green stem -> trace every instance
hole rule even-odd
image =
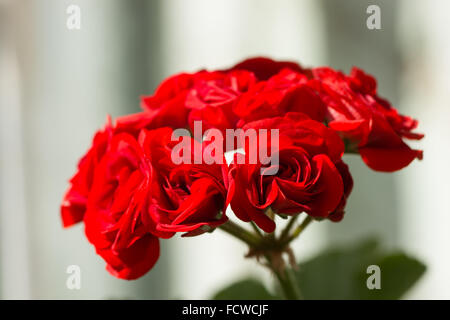
[[[284,297],[289,300],[301,300],[303,299],[301,294],[300,289],[297,283],[295,276],[290,268],[286,267],[281,270],[277,270],[273,265],[271,261],[270,256],[267,255],[265,256],[269,263],[270,268],[275,275],[279,283],[283,293]]]
[[[287,244],[289,243],[298,237],[304,230],[313,220],[311,217],[311,216],[308,215],[294,231],[287,239],[285,242]]]
[[[264,236],[261,231],[256,224],[252,221],[250,222],[252,223],[250,223],[253,228],[258,235],[259,237],[263,238]]]
[[[229,221],[224,224],[219,227],[219,228],[228,233],[232,235],[246,243],[251,247],[257,247],[260,243],[260,239],[259,239],[252,233],[243,228],[235,223],[231,221]]]
[[[246,243],[251,249],[267,249],[264,255],[267,260],[269,267],[276,277],[279,282],[285,298],[292,300],[298,300],[302,299],[301,293],[296,280],[295,276],[290,268],[283,265],[281,267],[272,261],[270,253],[272,247],[283,248],[287,245],[299,235],[313,219],[308,215],[289,237],[289,232],[296,220],[296,218],[292,218],[287,227],[283,232],[280,239],[271,238],[269,234],[269,241],[271,242],[266,243],[267,239],[259,237],[259,236],[243,228],[237,224],[231,221],[229,221],[219,227],[221,229]],[[284,237],[287,240],[283,240]]]
[[[290,268],[286,268],[284,272],[280,274],[277,274],[277,277],[282,288],[285,298],[291,300],[302,300],[303,298],[296,280],[295,276]]]
[[[286,240],[284,239],[288,237],[290,231],[298,218],[299,214],[293,216],[289,221],[287,225],[282,232],[279,238],[280,240],[281,241]]]
[[[275,214],[270,206],[266,209],[266,213],[267,215],[271,220],[275,221]],[[275,241],[275,232],[274,232],[267,234],[267,236],[266,237],[272,241]]]

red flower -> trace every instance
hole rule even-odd
[[[346,165],[343,161],[339,161],[334,164],[340,173],[344,186],[344,191],[343,195],[339,204],[335,209],[327,218],[334,222],[338,222],[342,220],[345,212],[345,208],[347,200],[350,195],[353,188],[353,179],[351,175],[347,163]]]
[[[108,150],[96,168],[91,189],[88,196],[87,210],[84,219],[86,236],[95,247],[97,252],[107,263],[107,270],[116,277],[124,279],[135,279],[143,275],[154,266],[159,256],[159,241],[156,235],[169,238],[170,234],[157,233],[155,224],[151,219],[148,212],[150,205],[149,198],[157,187],[156,178],[157,173],[148,159],[149,155],[143,148],[143,141],[148,138],[143,132],[138,141],[131,135],[127,133],[121,133],[114,136],[111,140]]]
[[[62,222],[64,227],[68,227],[83,220],[84,214],[86,210],[87,198],[91,189],[94,174],[97,166],[100,161],[109,147],[112,137],[120,133],[127,133],[137,138],[142,128],[153,129],[162,126],[170,126],[171,121],[171,117],[160,117],[161,113],[146,112],[142,112],[117,118],[115,125],[112,125],[110,117],[108,117],[107,122],[104,128],[96,133],[91,147],[78,163],[78,170],[70,181],[71,186],[67,191],[64,197],[61,207]]]
[[[184,73],[169,77],[156,90],[154,95],[142,98],[142,105],[146,113],[138,118],[141,127],[146,127],[147,119],[151,119],[152,124],[158,127],[168,125],[174,128],[185,128],[189,126],[192,130],[194,121],[202,121],[203,130],[215,128],[224,131],[228,128],[234,128],[239,119],[233,112],[234,105],[241,94],[245,92],[255,84],[257,80],[253,73],[244,70],[210,71],[203,70],[192,74]],[[128,121],[135,122],[132,116]]]
[[[166,126],[170,126],[174,128],[182,128],[187,127],[188,110],[185,105],[186,96],[189,90],[193,85],[194,74],[182,73],[170,77],[163,81],[158,87],[153,95],[144,97],[141,100],[141,105],[144,110],[148,112],[148,115],[152,120],[156,128]]]
[[[230,188],[234,189],[231,204],[234,213],[243,221],[253,221],[266,232],[274,232],[275,224],[264,212],[270,207],[275,213],[292,215],[304,212],[316,218],[323,218],[332,217],[336,210],[343,213],[343,208],[339,208],[340,204],[345,204],[345,199],[350,192],[351,186],[343,185],[350,183],[351,179],[344,181],[339,168],[342,164],[341,156],[344,150],[343,144],[335,132],[316,121],[309,119],[304,115],[296,113],[289,113],[283,117],[269,118],[247,124],[243,129],[279,129],[279,138],[280,142],[278,154],[279,158],[278,172],[274,175],[261,175],[262,164],[238,164],[236,160],[230,167]],[[254,152],[255,144],[251,144],[246,147],[246,152]]]
[[[316,92],[307,85],[308,79],[305,75],[288,69],[282,69],[281,71],[267,80],[260,82],[246,93],[241,96],[238,102],[234,107],[234,111],[241,119],[238,126],[242,126],[244,123],[269,117],[281,116],[288,112],[301,112],[306,114],[314,120],[323,121],[324,119],[326,107]]]
[[[256,79],[252,72],[237,70],[226,72],[201,72],[195,75],[194,80],[194,84],[187,94],[186,103],[186,107],[190,109],[189,118],[190,127],[193,128],[193,121],[202,121],[202,125],[204,130],[212,128],[216,128],[224,132],[228,128],[235,128],[238,118],[233,112],[233,108],[240,95],[245,92],[256,83]]]
[[[422,158],[422,151],[411,149],[402,139],[420,139],[424,135],[413,133],[418,121],[401,114],[377,94],[376,79],[355,67],[348,76],[329,68],[305,69],[294,63],[263,58],[247,59],[229,70],[177,74],[163,81],[152,96],[142,98],[142,112],[121,117],[113,124],[109,118],[105,127],[95,134],[91,148],[80,161],[61,206],[61,214],[64,228],[83,221],[87,237],[106,262],[108,271],[119,278],[132,279],[140,277],[153,267],[159,256],[159,239],[171,238],[177,231],[186,236],[195,236],[215,228],[228,221],[225,212],[229,202],[238,218],[246,222],[253,221],[266,232],[273,232],[276,224],[267,214],[268,210],[281,215],[294,215],[304,212],[314,218],[340,221],[343,217],[347,200],[353,188],[353,180],[347,165],[342,161],[343,151],[358,151],[368,166],[378,171],[394,171],[403,168],[416,158]],[[235,156],[234,162],[228,168],[220,151],[223,146],[217,133],[236,128],[245,136],[236,133],[239,147],[244,146],[246,157]],[[172,129],[185,128],[196,129],[195,121],[202,121],[202,132],[194,132],[195,139],[207,129],[217,128],[203,142],[187,137],[177,137]],[[202,155],[206,147],[212,153],[207,161],[198,162],[198,150]],[[257,140],[251,143],[246,130],[254,130]],[[174,155],[186,161],[181,163],[174,160]],[[276,129],[280,140],[270,139],[276,134]],[[178,148],[181,141],[187,149]],[[267,164],[267,159],[279,159]],[[260,142],[267,139],[265,148]],[[266,136],[260,129],[268,129]],[[230,141],[223,141],[227,149]]]
[[[410,132],[417,127],[417,121],[399,114],[387,101],[379,97],[376,92],[376,80],[371,76],[354,67],[349,77],[330,68],[317,68],[312,70],[314,78],[310,83],[317,91],[327,105],[327,117],[330,127],[341,133],[343,138],[348,140],[350,144],[355,144],[362,158],[370,168],[380,171],[396,171],[406,166],[416,158],[422,159],[422,151],[411,149],[401,138],[421,139],[423,135]]]
[[[152,96],[144,97],[142,101],[143,109],[148,112],[147,116],[138,116],[142,127],[146,127],[146,118],[150,118],[155,127],[169,125],[174,128],[193,127],[193,122],[197,120],[202,121],[203,131],[213,127],[223,131],[229,128],[235,128],[238,121],[240,126],[246,122],[271,116],[281,115],[289,111],[304,112],[314,119],[322,121],[325,113],[325,106],[314,91],[306,85],[308,78],[301,72],[308,72],[293,62],[278,62],[265,58],[254,58],[245,61],[228,70],[216,71],[207,71],[203,70],[195,73],[182,73],[168,78],[160,85]]]
[[[158,192],[153,192],[151,196],[152,205],[149,211],[151,218],[155,222],[157,232],[169,233],[180,232],[186,232],[185,236],[197,235],[210,230],[222,224],[228,220],[225,214],[226,208],[229,203],[228,196],[228,168],[223,158],[220,164],[207,164],[183,163],[176,165],[172,156],[172,148],[179,142],[169,141],[168,136],[162,139],[156,135],[151,139],[147,140],[145,147],[153,159],[154,168],[158,173]],[[184,137],[189,141],[191,156],[193,160],[196,147],[204,148],[206,144],[202,145],[193,139]],[[168,133],[172,134],[171,129]]]
[[[95,246],[97,253],[105,259],[108,271],[118,278],[135,279],[146,273],[156,262],[159,255],[159,238],[169,238],[176,232],[184,232],[191,236],[205,232],[227,221],[225,211],[227,204],[227,167],[219,164],[205,165],[175,165],[172,160],[171,148],[177,143],[171,139],[173,130],[167,127],[153,130],[140,129],[139,134],[132,124],[138,124],[142,122],[119,119],[114,128],[109,121],[107,126],[96,134],[91,148],[80,163],[79,170],[71,180],[72,184],[64,199],[61,209],[63,223],[66,227],[84,220],[87,238]],[[192,144],[197,143],[191,139]]]
[[[289,69],[294,72],[301,73],[307,71],[296,63],[288,61],[275,61],[271,59],[263,57],[255,57],[243,61],[234,66],[231,70],[246,70],[254,73],[256,77],[260,80],[267,80],[273,76],[278,73],[283,69]]]
[[[97,132],[94,137],[92,146],[88,151],[81,159],[78,164],[78,170],[75,175],[71,178],[70,182],[71,186],[67,191],[64,197],[61,207],[61,215],[63,226],[68,227],[83,220],[86,209],[88,196],[92,186],[95,169],[105,153],[112,136],[113,132],[110,118],[109,117],[104,129]]]

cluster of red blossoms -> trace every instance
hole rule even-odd
[[[402,139],[419,139],[424,136],[411,131],[417,127],[417,121],[400,114],[385,100],[378,96],[375,79],[356,67],[347,75],[327,67],[307,69],[291,62],[278,62],[264,58],[253,58],[245,61],[227,70],[177,74],[165,80],[153,95],[142,99],[142,112],[117,118],[113,124],[109,118],[104,128],[96,133],[91,147],[79,163],[77,172],[72,178],[61,207],[62,220],[65,227],[84,221],[87,239],[95,246],[97,252],[107,263],[107,270],[116,277],[132,280],[143,275],[153,267],[159,256],[159,239],[169,238],[179,231],[185,236],[195,236],[214,229],[227,221],[225,210],[230,204],[235,216],[246,222],[252,221],[267,233],[274,232],[276,225],[266,211],[284,215],[294,215],[304,212],[313,218],[339,221],[343,218],[345,204],[354,184],[347,165],[341,160],[344,152],[359,153],[366,164],[373,170],[391,172],[403,168],[416,158],[422,158],[422,151],[411,149]],[[202,121],[203,129],[279,129],[279,167],[276,175],[262,175],[263,164],[214,163],[210,164],[173,164],[171,152],[176,143],[171,138],[174,128],[192,128],[194,121]]]

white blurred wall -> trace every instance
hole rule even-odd
[[[105,272],[105,264],[85,238],[82,224],[66,230],[62,228],[59,207],[69,179],[75,171],[77,162],[90,145],[94,132],[104,125],[107,114],[116,115],[139,111],[139,95],[154,88],[144,88],[142,75],[149,74],[147,54],[140,45],[147,31],[140,28],[139,20],[135,21],[148,5],[143,1],[135,1],[132,6],[127,1],[87,0],[65,1],[38,0],[34,1],[4,1],[2,12],[7,18],[7,28],[2,30],[9,41],[3,41],[0,59],[1,125],[0,155],[1,189],[1,242],[2,248],[0,260],[2,298],[66,299],[153,298],[167,295],[165,280],[165,265],[163,257],[153,272],[137,282],[120,281]],[[71,3],[81,7],[81,30],[70,31],[66,27],[66,9]],[[81,290],[69,290],[66,286],[67,275],[66,270],[69,265],[78,265],[81,269]]]
[[[12,298],[30,298],[30,285],[28,240],[29,242],[26,213],[25,180],[22,113],[21,100],[21,85],[19,71],[19,64],[11,25],[12,21],[11,8],[4,0],[0,5],[0,71],[0,115],[0,246],[0,277],[1,291],[7,293],[1,296]]]
[[[298,61],[307,66],[331,64],[347,71],[353,62],[376,75],[380,83],[381,94],[398,102],[399,110],[420,119],[420,131],[426,133],[426,138],[417,145],[425,150],[424,161],[414,163],[402,172],[391,175],[370,172],[356,156],[350,159],[357,184],[350,200],[346,218],[339,224],[313,223],[297,242],[295,250],[299,258],[304,259],[327,245],[342,241],[353,242],[365,235],[379,235],[388,247],[398,247],[423,260],[429,268],[426,275],[410,294],[409,298],[450,298],[450,255],[448,251],[450,219],[447,201],[450,191],[449,146],[450,62],[449,21],[446,15],[450,8],[447,0],[403,0],[398,2],[346,0],[346,5],[339,5],[333,0],[283,0],[279,1],[257,0],[171,0],[157,1],[95,0],[46,0],[24,1],[2,0],[0,27],[0,279],[1,298],[206,298],[223,285],[247,275],[261,276],[269,283],[267,272],[253,261],[243,259],[245,246],[220,231],[194,238],[164,241],[161,259],[154,270],[138,281],[128,282],[115,279],[104,271],[104,263],[85,238],[81,226],[63,231],[59,217],[59,205],[69,177],[73,174],[78,159],[88,146],[95,130],[102,126],[108,112],[114,116],[139,110],[138,95],[152,92],[155,84],[174,72],[227,67],[249,56],[261,55]],[[367,32],[364,28],[366,15],[364,7],[369,1],[381,4],[383,30]],[[82,31],[68,31],[65,26],[66,9],[69,4],[79,4],[82,10]],[[66,267],[71,264],[80,265],[82,272],[82,289],[74,292],[66,288]]]
[[[450,191],[450,40],[450,21],[448,15],[450,11],[450,2],[445,0],[421,1],[402,0],[399,12],[398,38],[404,59],[402,76],[401,97],[401,106],[420,120],[420,132],[425,132],[425,138],[414,146],[424,149],[424,161],[411,164],[409,169],[400,173],[400,182],[398,186],[401,219],[402,223],[399,232],[401,236],[401,246],[422,260],[427,266],[427,272],[408,297],[422,299],[450,299],[450,209],[449,205]]]

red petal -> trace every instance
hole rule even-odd
[[[115,277],[128,280],[134,280],[146,274],[155,264],[159,257],[160,252],[159,239],[151,235],[147,235],[136,241],[133,245],[126,249],[120,251],[118,255],[113,254],[110,250],[100,250],[98,253],[108,262],[106,269]]]

